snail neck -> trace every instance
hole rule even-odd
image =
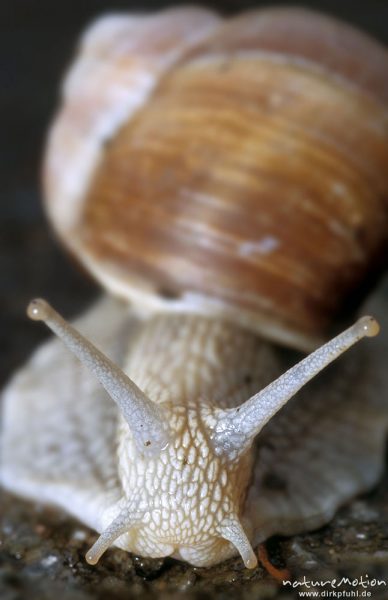
[[[170,402],[183,405],[205,404],[223,408],[237,406],[268,382],[275,373],[274,367],[275,359],[272,345],[246,329],[218,318],[192,314],[172,314],[160,313],[145,321],[136,339],[131,341],[124,368],[129,377],[156,403]]]

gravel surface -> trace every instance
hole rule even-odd
[[[298,598],[299,591],[308,589],[308,584],[294,589],[276,583],[260,566],[253,570],[245,569],[239,557],[212,568],[195,568],[171,559],[147,559],[136,557],[118,549],[109,549],[95,568],[86,564],[84,554],[96,538],[95,534],[60,511],[18,500],[7,494],[2,502],[0,561],[0,599],[6,600],[94,600],[140,598],[166,599],[170,598],[205,599],[230,599],[238,597],[242,600]],[[330,525],[315,532],[287,539],[274,538],[267,543],[269,555],[274,565],[289,568],[293,581],[330,581],[344,577],[354,580],[383,580],[388,583],[388,478],[372,493],[356,500],[340,511]],[[388,596],[388,584],[365,588],[372,591],[372,600],[385,600]],[[358,589],[360,593],[364,588],[360,584],[354,588],[346,586],[339,589]]]

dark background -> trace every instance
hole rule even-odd
[[[2,0],[0,11],[0,69],[1,93],[0,206],[0,383],[27,355],[40,339],[47,334],[44,328],[29,322],[25,316],[25,307],[30,298],[38,295],[46,297],[68,316],[80,311],[97,292],[97,286],[65,256],[54,240],[45,221],[40,202],[40,166],[46,132],[58,101],[58,86],[64,70],[73,54],[77,37],[86,24],[97,14],[117,10],[149,11],[176,3],[157,0],[138,2],[87,0],[60,2],[53,0]],[[368,0],[361,2],[350,0],[310,1],[298,3],[334,14],[361,27],[383,41],[388,40],[388,3],[384,0]],[[202,3],[229,14],[248,7],[275,5],[279,2],[228,1]],[[284,5],[296,3],[280,2]]]

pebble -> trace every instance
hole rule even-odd
[[[54,555],[50,555],[45,557],[41,560],[41,564],[44,568],[48,568],[52,566],[58,562],[58,557]]]
[[[79,541],[84,541],[87,539],[88,535],[86,531],[85,530],[77,529],[79,530],[75,530],[72,534],[72,539]]]
[[[2,531],[4,535],[10,535],[12,534],[14,530],[11,524],[7,523],[4,523],[2,527]]]
[[[185,573],[180,582],[177,583],[177,588],[181,591],[185,591],[193,587],[197,579],[197,578],[196,574],[192,572],[187,572],[189,573]]]
[[[34,529],[37,534],[41,536],[47,531],[47,527],[41,524],[37,524]]]
[[[371,523],[379,519],[379,512],[373,507],[365,503],[366,502],[361,500],[357,500],[352,503],[350,508],[351,516],[356,520],[363,523]]]

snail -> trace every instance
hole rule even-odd
[[[4,393],[1,482],[14,493],[60,505],[101,534],[85,557],[93,565],[111,545],[149,557],[171,556],[205,568],[238,554],[249,569],[257,565],[255,546],[275,533],[289,535],[326,524],[341,504],[374,485],[381,474],[388,416],[384,385],[384,342],[363,345],[302,390],[315,375],[361,338],[375,336],[379,326],[373,317],[362,317],[330,341],[316,348],[358,306],[383,270],[387,244],[388,132],[386,50],[365,35],[326,16],[300,9],[256,10],[225,20],[205,8],[181,7],[146,16],[109,15],[95,22],[83,37],[80,56],[65,79],[63,105],[50,132],[44,170],[47,212],[61,241],[109,292],[72,327],[43,299],[30,302],[28,316],[45,322],[60,339],[45,343],[9,383]],[[296,351],[312,351],[294,365]]]

